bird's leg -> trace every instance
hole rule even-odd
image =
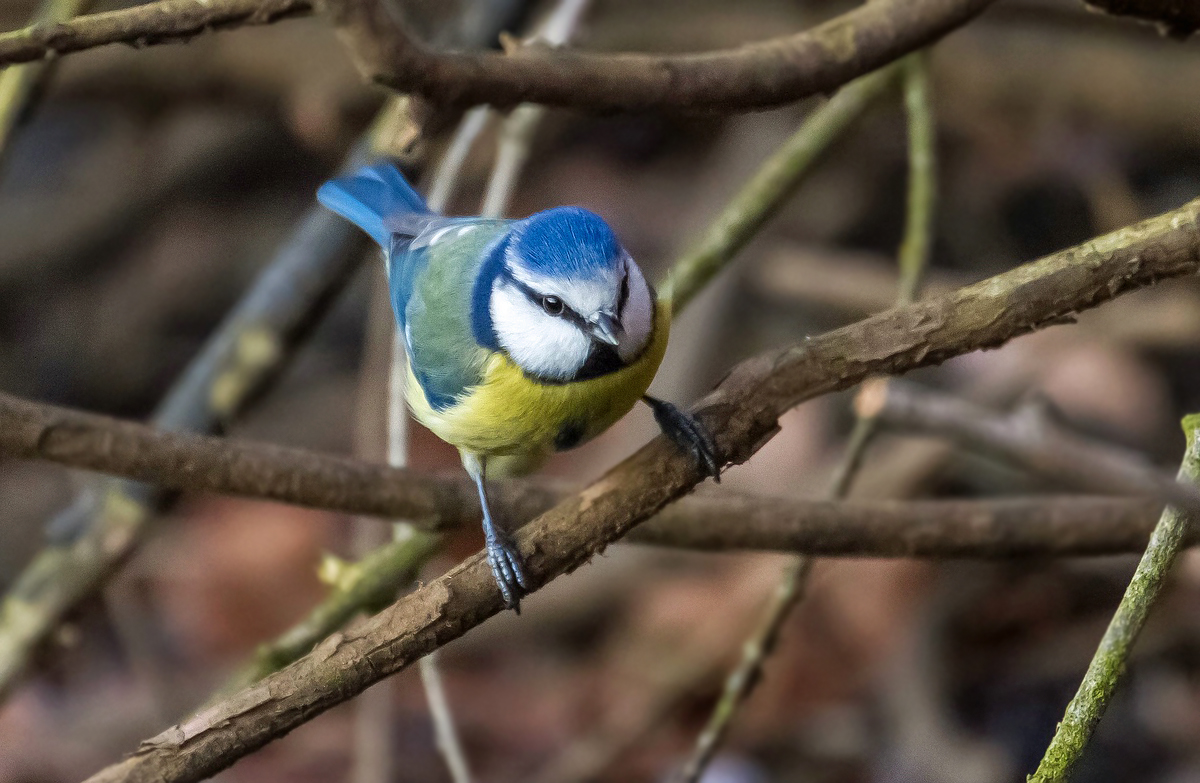
[[[693,456],[705,474],[712,477],[719,483],[720,479],[720,464],[718,460],[716,446],[710,433],[695,417],[668,402],[644,394],[643,399],[651,408],[655,419],[661,430],[680,448]]]
[[[528,582],[522,570],[519,553],[511,536],[496,525],[491,513],[486,486],[486,458],[481,456],[471,460],[464,460],[477,487],[483,514],[483,527],[489,564],[504,599],[506,607],[520,613],[520,598],[528,592]]]

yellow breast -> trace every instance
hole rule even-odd
[[[584,381],[548,385],[531,379],[504,354],[498,353],[489,358],[482,382],[448,409],[433,411],[409,369],[408,400],[415,418],[446,441],[464,451],[491,457],[511,457],[509,473],[532,469],[556,449],[573,447],[598,435],[624,416],[647,390],[664,355],[669,335],[670,305],[660,301],[656,303],[655,321],[650,343],[637,361],[615,372]]]

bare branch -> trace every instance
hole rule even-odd
[[[400,92],[416,93],[438,104],[467,105],[486,103],[507,108],[526,101],[600,112],[663,110],[740,112],[779,106],[834,89],[930,43],[970,20],[988,6],[991,0],[875,0],[806,32],[728,50],[686,55],[596,54],[567,51],[511,56],[489,53],[436,52],[420,42],[377,0],[325,0],[330,16],[345,32],[361,68],[375,81]]]
[[[955,396],[929,390],[901,381],[876,380],[865,385],[855,404],[860,414],[875,416],[881,424],[949,437],[969,447],[1000,456],[1041,477],[1099,493],[1155,497],[1200,514],[1200,488],[1179,482],[1135,453],[1080,437],[1059,426],[1041,401],[1030,402],[1012,413],[998,413]]]
[[[1153,494],[1184,505],[1186,510],[1167,508],[1156,526],[1148,546],[1091,663],[1031,781],[1035,783],[1061,783],[1067,779],[1091,737],[1124,672],[1130,652],[1178,554],[1192,530],[1192,521],[1200,510],[1200,493],[1195,485],[1200,475],[1196,430],[1200,417],[1185,417],[1184,425],[1188,446],[1177,480],[1159,472],[1138,456],[1073,435],[1055,423],[1044,406],[1031,403],[1011,414],[1000,414],[944,394],[927,391],[902,381],[878,382],[861,394],[859,407],[887,424],[947,436],[980,450],[1000,455],[1042,476],[1106,491]]]
[[[32,63],[23,67],[0,72],[0,166],[4,163],[11,145],[11,141],[19,124],[25,116],[31,100],[38,91],[38,87],[49,77],[49,64]],[[92,0],[44,0],[33,18],[32,25],[52,24],[66,20],[86,11]]]
[[[314,207],[304,216],[290,238],[198,354],[155,411],[153,422],[166,429],[216,431],[254,399],[274,380],[335,295],[350,278],[362,253],[363,241],[346,222]],[[34,557],[0,603],[0,695],[5,692],[25,665],[34,646],[54,628],[59,618],[82,598],[94,591],[141,540],[156,508],[165,499],[159,490],[127,482],[105,481],[90,487],[71,505],[48,523],[51,543]],[[60,440],[70,449],[71,437]],[[16,432],[5,432],[10,443]]]
[[[12,64],[34,61],[114,43],[123,43],[138,47],[187,40],[206,32],[250,25],[260,25],[311,13],[313,0],[159,0],[132,8],[88,15],[64,22],[36,23],[20,30],[0,34],[0,69]]]
[[[963,503],[940,501],[930,503],[834,502],[748,496],[725,491],[718,494],[701,493],[672,505],[629,537],[634,542],[711,551],[743,549],[803,552],[829,556],[1007,557],[1030,554],[1096,554],[1140,550],[1161,503],[1050,498],[1016,502]],[[480,511],[474,486],[461,475],[431,475],[301,450],[155,429],[146,425],[32,403],[0,394],[0,454],[8,457],[34,454],[19,444],[43,444],[52,456],[95,467],[96,461],[76,462],[78,456],[94,454],[89,443],[107,443],[113,454],[148,454],[147,464],[164,466],[164,472],[128,474],[140,479],[165,480],[171,465],[187,465],[186,473],[176,474],[177,489],[205,489],[356,514],[412,518],[428,531],[476,524]],[[530,480],[510,480],[494,487],[496,511],[518,526],[568,497],[570,490],[561,484]],[[358,606],[380,606],[393,579],[372,574],[377,566],[411,575],[413,563],[394,554],[373,565],[362,564],[363,574],[347,571],[337,587],[358,592]],[[111,461],[104,464],[106,471],[118,467]],[[140,464],[121,461],[122,468]],[[1085,529],[1094,517],[1096,528]]]
[[[1200,200],[1176,210],[941,297],[892,310],[797,345],[764,354],[739,364],[701,405],[696,415],[713,432],[721,453],[732,463],[744,462],[772,437],[781,414],[803,401],[856,384],[874,374],[903,372],[1002,342],[1063,320],[1069,315],[1161,278],[1195,273],[1200,265]],[[503,609],[503,602],[482,552],[353,628],[334,635],[291,666],[143,743],[133,755],[93,776],[92,781],[195,781],[207,777],[459,636]],[[691,490],[703,478],[698,465],[660,436],[587,488],[551,509],[520,532],[518,542],[533,588],[578,567],[647,518]]]

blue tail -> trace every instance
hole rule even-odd
[[[323,205],[359,226],[386,250],[391,246],[391,232],[384,223],[412,213],[426,214],[430,211],[422,198],[412,187],[396,167],[389,163],[377,163],[363,168],[354,174],[326,182],[318,189],[317,198]]]

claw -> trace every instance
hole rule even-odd
[[[464,463],[476,484],[483,513],[483,524],[488,562],[501,593],[506,607],[520,614],[520,598],[530,592],[529,581],[523,572],[519,553],[511,536],[497,526],[492,518],[485,479],[486,461],[481,457],[464,453]]]
[[[496,530],[495,535],[486,535],[486,543],[488,561],[498,586],[503,596],[506,607],[520,614],[520,598],[528,592],[528,582],[523,572],[519,554],[512,540]]]
[[[710,433],[696,418],[668,402],[648,396],[642,397],[652,409],[656,421],[663,432],[680,448],[690,453],[700,466],[705,475],[713,477],[715,482],[720,483],[720,463],[717,457],[717,449]]]

